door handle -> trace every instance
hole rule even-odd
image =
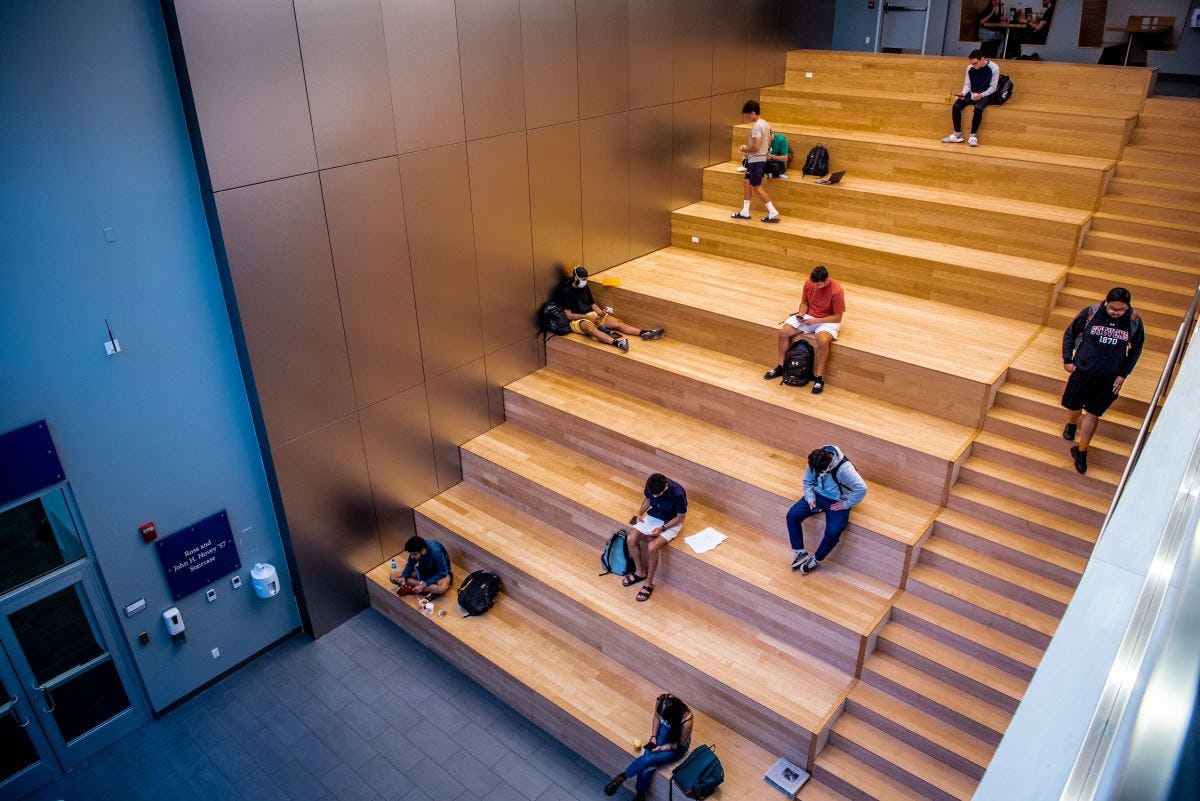
[[[41,693],[43,697],[42,711],[48,714],[53,712],[56,707],[52,694],[50,690],[36,685],[31,686],[35,693]]]
[[[28,718],[22,718],[19,712],[18,705],[18,699],[14,696],[10,696],[9,701],[4,705],[8,707],[7,713],[16,721],[20,728],[24,728],[28,726],[29,722]]]

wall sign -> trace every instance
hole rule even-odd
[[[180,531],[156,541],[155,546],[174,600],[178,600],[241,568],[241,564],[233,534],[225,511],[221,511]]]

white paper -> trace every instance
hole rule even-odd
[[[665,521],[650,515],[646,515],[641,521],[635,524],[636,530],[644,534],[652,534],[656,528],[662,527]]]
[[[704,553],[714,549],[728,537],[711,527],[708,527],[695,534],[685,537],[685,542],[692,548],[695,553]]]

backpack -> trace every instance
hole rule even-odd
[[[622,576],[630,574],[634,571],[634,564],[627,546],[627,533],[625,529],[621,529],[612,535],[602,552],[600,560],[604,572],[598,575],[604,576],[613,573]]]
[[[561,306],[553,301],[548,301],[539,309],[538,316],[539,327],[544,332],[549,334],[562,335],[570,333],[570,322]]]
[[[791,346],[787,352],[783,364],[783,377],[782,384],[790,386],[801,386],[813,379],[813,366],[814,352],[812,346],[804,339],[800,339]]]
[[[494,573],[482,570],[477,570],[468,575],[464,580],[458,591],[457,598],[459,606],[464,610],[466,616],[476,616],[481,615],[491,608],[501,588],[500,577]]]
[[[809,152],[806,158],[802,171],[804,175],[826,176],[829,171],[829,152],[824,146],[818,143]]]
[[[850,488],[843,484],[838,478],[838,472],[842,466],[850,461],[844,454],[841,459],[830,469],[829,473],[839,488],[849,493]]]
[[[1013,92],[1014,86],[1013,82],[1010,76],[1000,73],[996,90],[991,97],[990,105],[1004,105],[1011,97]]]
[[[685,797],[692,799],[705,799],[711,796],[723,782],[725,776],[722,764],[715,754],[714,748],[707,745],[701,745],[693,749],[686,759],[676,767],[672,773],[669,797],[673,799],[674,788],[677,784]]]
[[[1072,354],[1076,354],[1092,321],[1104,303],[1098,303],[1089,307],[1085,323],[1081,331],[1074,339],[1072,350]],[[1139,314],[1138,315],[1130,305],[1129,312],[1131,316],[1130,335],[1130,343],[1142,325],[1142,321]]]

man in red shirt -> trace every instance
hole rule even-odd
[[[809,280],[804,283],[801,303],[797,312],[789,317],[781,324],[778,334],[778,364],[764,374],[764,379],[770,380],[782,376],[784,358],[794,338],[800,335],[808,335],[815,343],[815,358],[812,394],[822,394],[825,383],[823,377],[831,342],[836,340],[845,309],[844,294],[839,283],[830,278],[826,266],[817,266],[812,270]]]

